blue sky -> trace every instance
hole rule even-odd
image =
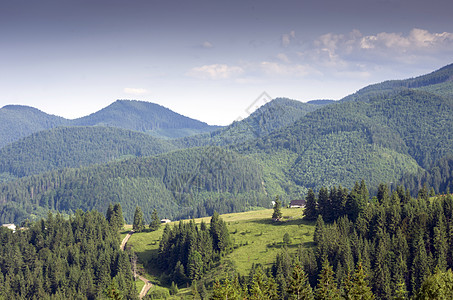
[[[402,79],[427,73],[453,62],[453,0],[389,0],[247,1],[231,1],[77,0],[38,1],[0,0],[0,107],[9,104],[31,105],[49,113],[69,118],[80,117],[96,111],[119,99],[135,99],[158,103],[182,114],[213,124],[225,125],[248,114],[247,109],[264,90],[272,97],[286,97],[302,101],[317,99],[339,99],[369,84],[389,79]]]

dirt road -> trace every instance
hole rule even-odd
[[[138,278],[145,283],[139,295],[140,300],[141,299],[144,298],[149,290],[152,286],[152,283],[144,277],[140,275],[139,274]],[[120,247],[123,252],[129,239],[134,232],[134,230],[131,230],[126,236],[123,240]]]

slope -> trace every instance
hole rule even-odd
[[[305,103],[298,101],[285,98],[276,98],[260,107],[249,116],[243,120],[235,121],[230,125],[226,127],[207,134],[182,138],[174,142],[182,147],[186,147],[210,145],[215,145],[222,146],[239,143],[265,136],[279,129],[289,125],[308,113],[316,110],[325,105],[333,103],[333,100],[316,100]]]
[[[419,89],[431,92],[443,96],[447,94],[452,95],[451,82],[453,82],[453,64],[450,64],[439,69],[431,73],[413,78],[402,80],[391,80],[376,84],[370,85],[361,89],[355,93],[344,98],[339,101],[345,101],[358,100],[363,101],[373,96],[403,89]]]
[[[165,141],[150,136],[146,134],[117,128],[96,126],[98,127],[62,127],[46,131],[38,132],[0,149],[0,172],[9,177],[22,177],[61,168],[87,166],[93,164],[103,163],[124,157],[135,156],[148,156],[163,153],[176,149],[176,147]]]
[[[245,211],[251,207],[267,205],[270,201],[262,185],[262,169],[254,160],[229,151],[214,147],[181,150],[154,157],[136,158],[78,169],[64,169],[7,182],[0,185],[0,223],[18,222],[35,215],[43,215],[48,208],[64,212],[71,212],[77,209],[106,211],[109,203],[121,203],[126,221],[131,223],[136,205],[141,206],[145,215],[150,216],[153,209],[157,208],[161,215],[171,218],[206,216],[212,214],[214,210],[225,212]]]
[[[69,124],[67,119],[47,114],[35,108],[17,105],[7,105],[0,109],[0,148],[21,138],[38,131],[49,129]]]
[[[211,126],[203,122],[189,118],[172,111],[169,109],[154,103],[140,101],[122,100],[118,100],[103,109],[88,116],[73,120],[72,125],[77,126],[108,126],[144,132],[160,137],[173,138],[181,137],[205,132],[209,132],[219,128],[219,126]]]
[[[276,176],[272,167],[276,159],[289,160],[286,175],[288,182],[292,182],[298,186],[316,188],[340,184],[350,187],[356,180],[365,179],[374,187],[380,182],[395,182],[406,173],[415,174],[420,167],[426,168],[443,157],[453,152],[453,102],[449,99],[424,92],[412,90],[369,97],[367,101],[355,101],[343,102],[327,106],[309,114],[289,126],[263,138],[234,146],[240,153],[248,153],[256,157],[267,157],[263,163],[269,171],[267,177]]]

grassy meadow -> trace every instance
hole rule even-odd
[[[246,275],[249,271],[253,264],[260,264],[266,267],[271,266],[277,253],[284,247],[283,236],[288,233],[292,242],[286,245],[289,252],[296,252],[300,244],[304,247],[311,247],[313,242],[314,223],[302,220],[302,209],[292,208],[282,208],[283,222],[274,222],[271,218],[273,210],[269,209],[221,215],[221,218],[227,223],[234,250],[224,258],[224,263],[241,274]],[[155,284],[155,289],[159,289],[159,281],[160,271],[154,267],[152,262],[157,258],[158,248],[164,225],[156,231],[147,231],[133,234],[126,246],[137,254],[140,273]],[[121,232],[121,238],[124,238],[131,228],[130,224],[125,226],[125,230]],[[190,293],[190,288],[180,289],[178,296]],[[210,217],[195,219],[196,224],[202,221],[210,222]],[[172,226],[179,225],[179,221],[168,224]],[[141,289],[142,283],[137,281],[137,288]]]

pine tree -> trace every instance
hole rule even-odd
[[[366,279],[366,273],[362,266],[362,262],[361,264],[360,260],[355,271],[351,279],[348,273],[348,276],[345,281],[345,298],[353,300],[370,300],[375,298],[368,283]]]
[[[139,206],[137,206],[135,211],[133,225],[133,230],[137,232],[140,232],[144,230],[144,218],[142,210]]]
[[[304,219],[309,220],[316,220],[318,214],[317,205],[317,201],[315,195],[315,194],[311,188],[308,191],[306,198],[306,203],[305,208],[303,213],[304,215]]]
[[[272,219],[278,221],[282,218],[281,205],[281,200],[280,202],[278,195],[275,200],[275,203],[273,209]]]
[[[151,222],[149,226],[149,228],[152,230],[150,231],[154,231],[160,228],[161,224],[159,219],[158,214],[156,209],[154,209],[152,214],[151,217]]]
[[[318,284],[315,290],[315,299],[318,300],[334,299],[337,300],[341,299],[339,290],[338,290],[336,281],[335,280],[335,274],[331,266],[327,260],[324,260],[322,270],[319,277]]]
[[[289,295],[289,299],[297,299],[297,300],[301,299],[308,300],[313,299],[313,294],[312,289],[308,281],[308,277],[301,267],[297,263],[293,269],[289,282],[287,289]]]

